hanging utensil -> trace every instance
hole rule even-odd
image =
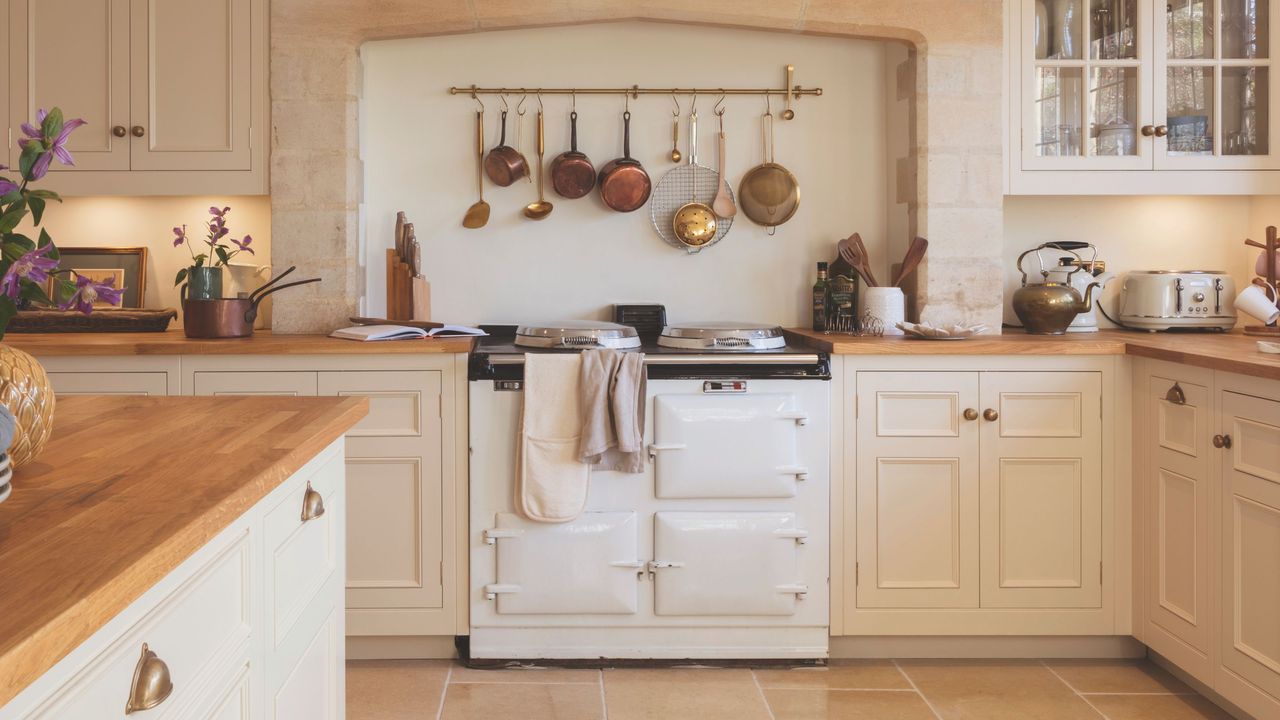
[[[718,218],[708,204],[719,190],[722,180],[718,173],[697,163],[696,96],[691,108],[689,162],[667,172],[655,188],[650,207],[651,222],[657,234],[667,243],[690,253],[697,253],[724,238],[733,224],[733,218]],[[677,214],[682,210],[692,210],[694,205],[701,205],[709,211],[706,216],[687,212],[680,220],[686,225],[685,236],[693,241],[682,239],[676,230]],[[695,229],[689,222],[698,221],[704,230],[708,216],[715,221],[715,231],[694,237],[688,233]]]
[[[578,150],[577,137],[577,124],[578,114],[575,110],[570,113],[571,129],[571,149],[558,155],[551,163],[551,180],[553,189],[561,196],[570,199],[577,199],[589,194],[595,185],[597,174],[595,169],[588,157]]]
[[[927,251],[928,241],[921,237],[914,237],[910,244],[898,271],[893,280],[893,286],[901,287],[904,280],[917,270]]]
[[[879,284],[870,268],[869,258],[866,257],[865,248],[858,232],[840,241],[837,246],[839,256],[860,276],[868,287],[878,287]]]
[[[670,155],[671,162],[679,164],[682,159],[682,155],[678,148],[679,127],[681,112],[677,98],[673,93],[672,98],[675,108],[673,111],[672,128],[672,149]]]
[[[501,131],[499,144],[492,149],[485,158],[484,163],[485,172],[491,181],[502,187],[508,187],[528,172],[527,162],[514,148],[506,145],[506,122],[509,110],[505,109],[501,111]]]
[[[622,157],[609,162],[600,170],[598,182],[601,198],[605,205],[618,212],[632,212],[643,206],[649,199],[652,189],[651,179],[640,162],[630,157],[630,111],[626,110],[623,115],[624,123],[624,153]]]
[[[544,114],[541,105],[536,117],[536,148],[538,164],[537,169],[537,178],[538,200],[526,206],[523,212],[528,219],[539,220],[546,218],[552,211],[553,205],[545,200],[544,193],[544,181],[543,174],[545,147],[544,128]]]
[[[740,206],[744,214],[754,222],[769,229],[771,235],[775,228],[791,219],[798,208],[800,197],[798,181],[787,168],[774,162],[773,135],[773,115],[768,108],[762,118],[762,142],[765,162],[749,170],[741,180],[738,194]]]
[[[532,174],[528,169],[527,157],[523,152],[523,137],[524,117],[526,113],[523,106],[527,96],[522,96],[517,105],[517,118],[515,122],[515,141],[514,148],[519,156],[526,169],[524,175],[525,180],[530,183],[533,181]]]
[[[697,200],[696,183],[689,183],[690,201],[675,211],[672,222],[673,231],[680,242],[694,248],[699,248],[714,239],[717,229],[717,215],[710,206]],[[690,168],[697,169],[697,115],[696,110],[690,115]]]
[[[479,200],[469,207],[464,217],[463,226],[470,229],[477,229],[486,225],[490,215],[490,206],[484,199],[483,195],[484,137],[483,104],[481,110],[477,111],[475,127],[477,159],[476,168],[476,178]]]
[[[737,212],[737,208],[732,197],[725,173],[726,153],[726,139],[724,129],[724,109],[720,109],[716,111],[719,123],[718,144],[718,169],[719,183],[716,195],[711,205],[716,215],[722,218],[733,218]],[[723,103],[723,96],[719,102]]]

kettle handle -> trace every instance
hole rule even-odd
[[[1027,255],[1047,249],[1053,249],[1068,252],[1076,256],[1077,259],[1083,261],[1079,253],[1070,248],[1064,247],[1058,247],[1061,243],[1054,243],[1044,243],[1034,248],[1029,249],[1020,254],[1017,260],[1017,268],[1021,274],[1021,283],[1024,288],[1027,284],[1027,274],[1022,265],[1023,260]],[[1069,285],[1071,276],[1083,269],[1078,263],[1072,270],[1067,273],[1067,280]],[[1041,260],[1041,273],[1046,279],[1048,274],[1044,269],[1043,263]]]

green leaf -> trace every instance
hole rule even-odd
[[[12,204],[3,214],[0,214],[0,233],[9,233],[20,223],[27,213],[27,204],[24,198]]]
[[[178,286],[183,283],[186,279],[188,275],[188,268],[184,268],[179,270],[175,278],[174,283],[174,287]]]
[[[202,267],[207,259],[207,255],[203,254],[198,254],[200,255],[195,256],[195,267]]]
[[[215,251],[221,263],[225,265],[229,263],[229,258],[226,250],[221,246],[215,246]]]
[[[20,298],[44,305],[48,306],[53,304],[43,288],[39,283],[25,281],[21,283]]]
[[[0,296],[0,338],[2,338],[5,330],[17,310],[16,306],[12,299],[5,296]]]
[[[20,234],[12,233],[5,236],[3,257],[15,260],[25,253],[35,249],[35,245],[28,237]]]
[[[45,199],[35,196],[31,196],[26,199],[30,207],[34,225],[40,225],[45,210],[46,204]]]
[[[57,137],[62,131],[64,124],[64,117],[60,107],[54,107],[48,113],[41,127],[42,132],[45,138],[52,139]]]
[[[36,161],[44,151],[43,147],[38,142],[29,142],[23,149],[19,161],[19,168],[21,175],[24,179],[29,178],[33,167]]]
[[[27,190],[28,196],[38,197],[47,200],[52,200],[58,202],[62,202],[61,196],[57,193],[53,191],[45,189]]]
[[[52,295],[51,299],[55,305],[69,298],[75,291],[75,284],[65,278],[54,276],[53,279]]]

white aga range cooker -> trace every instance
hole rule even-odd
[[[470,636],[459,645],[472,660],[731,659],[818,659],[828,654],[829,462],[829,364],[826,355],[787,346],[778,328],[729,323],[665,327],[659,337],[642,337],[629,326],[578,321],[490,329],[473,355],[470,373]],[[645,352],[648,381],[645,437],[651,460],[645,473],[592,472],[586,512],[562,525],[529,521],[516,514],[513,502],[517,426],[521,415],[524,352],[576,352],[589,347],[614,347]]]

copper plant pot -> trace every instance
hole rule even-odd
[[[272,287],[277,282],[293,271],[296,267],[292,266],[245,298],[202,299],[187,299],[184,285],[182,302],[185,337],[202,339],[225,338],[241,338],[251,336],[259,305],[265,297],[279,290],[320,281],[319,277]]]

